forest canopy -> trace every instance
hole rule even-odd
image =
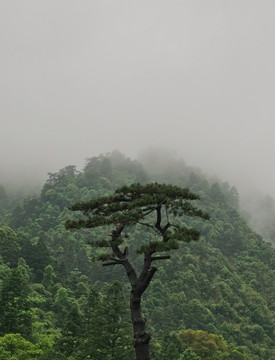
[[[113,196],[115,190],[138,182],[142,186],[156,182],[186,188],[201,198],[192,200],[193,206],[210,215],[210,221],[202,221],[197,217],[186,217],[183,224],[200,232],[200,240],[184,243],[171,253],[172,258],[158,263],[158,269],[150,285],[144,294],[143,311],[148,331],[154,334],[151,344],[151,358],[160,360],[181,359],[238,359],[269,360],[274,358],[275,304],[275,250],[248,226],[240,211],[237,189],[225,182],[208,180],[201,172],[182,164],[170,162],[169,166],[151,172],[143,168],[142,164],[117,153],[90,158],[83,170],[77,171],[75,166],[70,165],[49,176],[39,194],[25,197],[5,187],[1,188],[0,217],[0,353],[7,359],[69,359],[133,359],[132,336],[127,296],[129,289],[127,278],[121,266],[103,266],[95,260],[105,253],[105,249],[89,246],[93,241],[100,242],[111,232],[97,227],[72,231],[65,230],[64,224],[73,217],[70,209],[73,204],[93,202],[98,198]],[[135,254],[142,244],[152,241],[154,231],[148,227],[146,233],[141,223],[127,230],[125,242],[130,254]],[[196,339],[204,339],[206,348],[212,344],[215,352],[203,353]],[[137,268],[143,267],[139,257],[130,255],[130,259]],[[75,210],[76,220],[83,220]],[[166,220],[165,209],[163,215]]]

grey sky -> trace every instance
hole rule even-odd
[[[275,0],[108,0],[0,0],[0,120],[1,124],[0,143],[1,178],[13,175],[34,172],[34,176],[56,170],[69,164],[84,164],[84,159],[117,149],[134,158],[143,149],[151,145],[174,149],[189,164],[219,175],[233,184],[256,187],[275,196],[274,138],[275,118],[275,25]]]

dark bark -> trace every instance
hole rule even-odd
[[[114,260],[105,264],[110,265],[120,264],[124,266],[131,285],[130,305],[132,325],[133,323],[134,337],[133,342],[136,354],[136,360],[150,360],[149,345],[151,338],[151,334],[146,329],[146,319],[142,316],[141,307],[141,299],[143,294],[149,285],[157,269],[156,267],[151,266],[152,261],[163,258],[168,258],[166,257],[152,257],[154,252],[146,252],[144,255],[144,260],[143,269],[138,277],[128,258],[128,247],[122,252],[116,243],[116,240],[120,235],[123,230],[124,226],[121,226],[112,232],[111,246],[114,254],[116,255],[117,259],[111,259]],[[163,229],[159,224],[160,229],[165,233],[167,229]]]
[[[149,343],[151,339],[151,335],[145,328],[146,319],[142,317],[141,308],[141,297],[136,290],[131,291],[130,303],[131,315],[134,332],[134,344],[136,355],[136,360],[150,360],[149,347]]]
[[[163,242],[167,242],[168,241],[167,232],[168,228],[171,226],[169,222],[167,210],[166,209],[167,220],[167,224],[163,227],[161,226],[162,216],[161,212],[162,208],[161,205],[159,205],[156,210],[157,214],[157,220],[155,226],[155,228],[159,231],[162,236],[163,240]]]
[[[143,268],[138,278],[135,278],[135,282],[131,282],[131,278],[128,276],[131,283],[132,287],[130,298],[130,303],[131,317],[133,326],[134,334],[134,344],[136,355],[136,360],[150,360],[149,345],[151,339],[151,335],[146,329],[146,319],[142,316],[141,307],[141,299],[143,294],[149,285],[157,269],[156,267],[151,267],[152,258],[150,253],[145,253],[144,262]]]

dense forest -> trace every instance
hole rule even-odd
[[[55,173],[50,173],[39,194],[25,196],[0,184],[0,359],[81,360],[129,360],[135,358],[132,342],[132,330],[128,297],[129,287],[124,270],[117,266],[102,267],[102,262],[96,261],[102,254],[103,250],[91,245],[108,237],[108,229],[97,228],[74,231],[65,229],[65,223],[74,216],[70,208],[73,204],[92,200],[102,196],[113,194],[118,187],[135,183],[144,184],[155,182],[186,188],[199,196],[195,205],[210,215],[210,220],[202,221],[194,216],[186,221],[186,225],[199,230],[201,235],[199,240],[181,244],[180,248],[169,252],[170,258],[158,263],[158,270],[144,295],[142,308],[147,321],[147,326],[153,336],[150,346],[152,360],[275,360],[275,252],[270,243],[266,241],[248,225],[249,220],[256,218],[255,214],[244,213],[240,208],[237,189],[224,182],[209,179],[197,169],[186,166],[184,162],[175,160],[146,162],[133,161],[117,151],[88,159],[83,170],[79,171],[72,164]],[[142,260],[135,250],[152,235],[150,230],[137,225],[129,229],[128,245],[131,250],[132,261],[138,268]],[[273,240],[271,226],[267,233],[267,238]],[[267,207],[273,206],[269,200]]]

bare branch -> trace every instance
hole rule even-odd
[[[141,272],[139,277],[139,281],[143,282],[147,275],[149,270],[150,270],[151,266],[151,257],[152,253],[148,252],[144,254],[144,263],[143,268]]]
[[[154,275],[157,270],[157,268],[155,267],[151,267],[147,272],[146,276],[143,282],[142,283],[141,288],[141,292],[144,293],[144,292],[147,288],[149,285]]]
[[[160,206],[156,209],[157,211],[157,220],[155,226],[162,234],[161,221],[161,206]]]

